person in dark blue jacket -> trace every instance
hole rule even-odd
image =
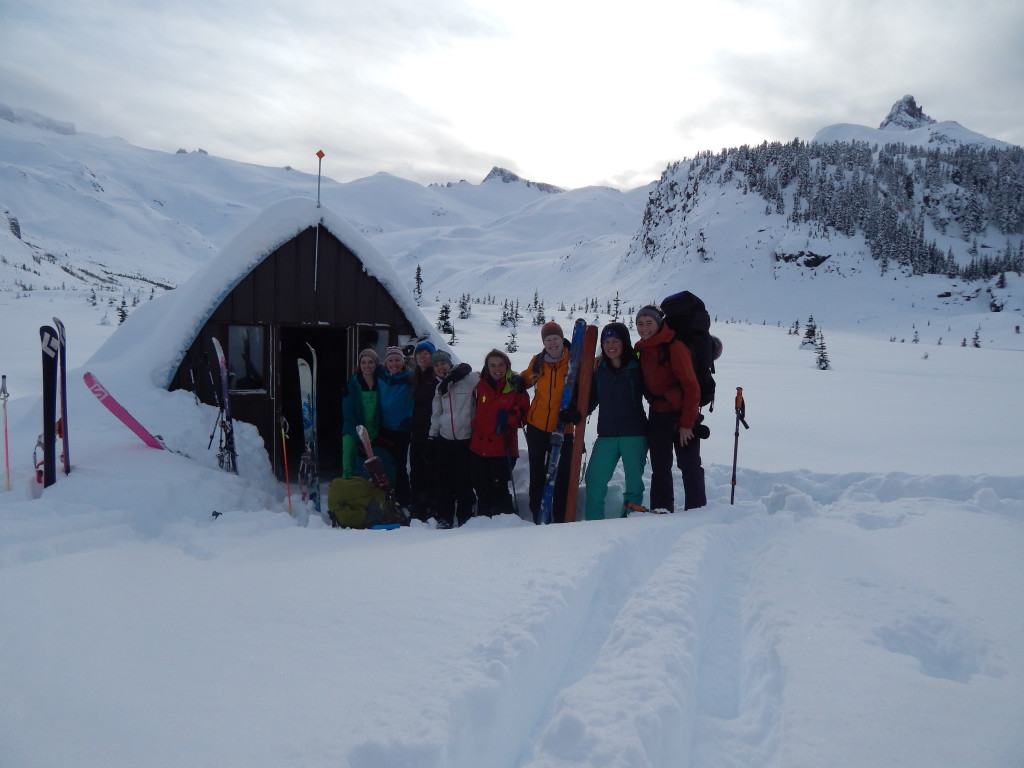
[[[380,428],[376,443],[387,448],[394,461],[394,482],[395,498],[400,506],[407,508],[411,506],[411,495],[409,475],[407,467],[411,437],[414,401],[411,374],[402,349],[393,345],[386,350],[382,366],[378,371],[378,384],[380,403]]]
[[[412,498],[411,515],[424,523],[433,515],[434,487],[432,473],[429,467],[428,443],[433,399],[439,380],[434,373],[432,357],[436,351],[434,344],[424,339],[415,348],[413,358],[414,365],[410,378],[413,394],[413,407],[410,452],[410,482]]]
[[[626,325],[615,322],[605,326],[601,334],[601,352],[594,375],[588,412],[598,409],[597,439],[594,444],[586,473],[586,520],[604,519],[608,484],[621,458],[625,479],[622,516],[627,515],[630,508],[642,508],[645,488],[643,477],[647,456],[647,420],[644,408],[641,370]]]

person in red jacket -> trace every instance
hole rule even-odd
[[[640,339],[635,346],[640,362],[645,396],[649,403],[648,426],[648,441],[652,472],[650,494],[650,508],[674,512],[674,485],[671,472],[673,452],[682,475],[686,510],[702,507],[707,504],[704,476],[700,455],[700,440],[693,431],[699,422],[700,391],[693,368],[691,354],[684,343],[676,339],[673,330],[665,324],[661,309],[649,304],[638,311],[635,322]]]
[[[493,349],[486,355],[480,379],[475,390],[476,406],[472,424],[471,450],[473,483],[477,496],[477,515],[490,517],[499,514],[516,513],[515,501],[509,491],[512,470],[519,455],[518,432],[529,406],[529,400],[521,377],[512,372],[511,363],[507,355],[499,350]]]

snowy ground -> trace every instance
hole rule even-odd
[[[454,532],[418,527],[387,533],[296,526],[252,429],[241,428],[240,478],[221,472],[206,445],[214,413],[184,393],[120,390],[117,370],[96,371],[138,418],[192,458],[147,449],[95,401],[80,381],[85,361],[112,330],[82,300],[41,292],[0,306],[5,318],[19,318],[0,343],[8,381],[13,490],[0,498],[0,765],[24,768],[47,766],[345,766],[365,768],[637,766],[736,767],[1019,766],[1024,764],[1024,613],[1019,596],[1024,592],[1024,480],[1021,475],[1020,351],[890,343],[854,333],[827,336],[835,371],[822,372],[783,328],[718,324],[728,354],[720,364],[719,401],[704,450],[711,504],[699,512],[538,528],[516,518],[477,520]],[[72,472],[36,498],[29,455],[40,423],[35,328],[57,313],[70,326]],[[459,326],[458,353],[475,367],[508,336],[489,307]],[[729,504],[734,422],[730,401],[737,385],[745,388],[751,430],[741,430],[736,504]],[[531,331],[521,328],[518,366],[534,351]]]

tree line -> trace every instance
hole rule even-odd
[[[860,141],[817,144],[796,139],[791,143],[772,142],[702,153],[695,158],[669,164],[649,199],[641,228],[631,248],[653,259],[663,248],[655,231],[667,217],[684,216],[696,206],[703,188],[709,185],[732,185],[765,199],[765,213],[783,215],[794,225],[810,227],[812,233],[863,234],[872,255],[885,271],[892,265],[912,274],[940,274],[967,280],[988,279],[1002,272],[1024,272],[1024,240],[1013,236],[1024,234],[1024,148],[966,146],[945,150],[892,143],[881,146]],[[970,263],[960,267],[951,247],[944,250],[926,235],[926,221],[941,235],[955,236],[969,244]],[[995,232],[1007,237],[1004,247],[982,254],[976,238]]]

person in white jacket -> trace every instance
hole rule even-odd
[[[472,371],[468,364],[462,363],[452,369],[450,353],[439,351],[432,356],[435,374],[442,379],[438,385],[433,399],[428,452],[431,456],[436,485],[437,504],[436,519],[438,528],[449,528],[464,524],[472,516],[476,499],[472,484],[470,443],[475,405],[474,391],[479,380],[479,374]]]

